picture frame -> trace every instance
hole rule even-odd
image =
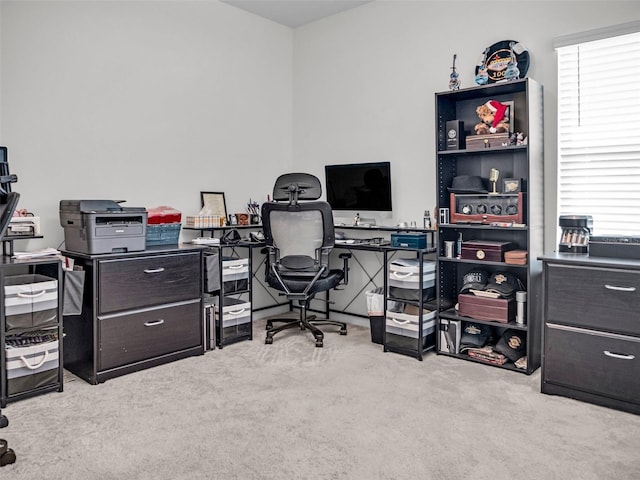
[[[515,110],[514,101],[503,101],[499,102],[501,103],[508,106],[508,109],[505,115],[508,118],[509,122],[509,134],[513,134],[515,131]]]
[[[227,218],[227,212],[224,192],[215,192],[201,191],[200,193],[202,209],[200,215],[215,215],[225,219]]]
[[[502,193],[510,194],[511,193],[519,193],[521,190],[521,179],[517,178],[504,178],[503,181],[503,186]]]

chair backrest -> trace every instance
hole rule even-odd
[[[294,276],[313,277],[324,267],[323,276],[329,272],[329,254],[335,243],[333,217],[330,205],[323,201],[297,202],[302,199],[318,199],[321,194],[320,182],[314,175],[297,173],[282,175],[276,182],[274,188],[274,200],[288,200],[285,202],[267,202],[262,205],[262,219],[264,236],[269,256],[269,262],[282,276]]]

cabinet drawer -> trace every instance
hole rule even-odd
[[[200,296],[200,256],[199,252],[168,255],[158,255],[100,261],[98,271],[98,291],[99,313],[107,313],[192,299]]]
[[[588,267],[575,267],[550,264],[547,270],[547,321],[555,322],[602,330],[640,335],[640,272]]]
[[[545,327],[545,351],[543,381],[628,402],[640,404],[640,338],[599,332],[548,323]]]
[[[99,364],[99,369],[104,370],[148,359],[165,354],[199,345],[202,339],[200,300],[196,300],[160,308],[141,310],[127,314],[98,318],[100,343]]]

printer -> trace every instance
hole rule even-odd
[[[60,217],[60,223],[64,230],[65,238],[65,248],[70,251],[88,254],[121,253],[145,250],[146,245],[147,212],[145,207],[122,207],[119,202],[111,200],[61,200],[59,209]]]

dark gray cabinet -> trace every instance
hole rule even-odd
[[[202,296],[203,269],[202,247],[152,247],[144,251],[122,254],[88,255],[71,252],[62,252],[86,272],[81,315],[65,316],[64,367],[93,385],[117,376],[204,352],[204,340]]]
[[[640,413],[640,297],[640,261],[556,253],[542,257],[544,278],[544,319],[542,377],[541,389],[543,393],[560,395],[635,413]]]

